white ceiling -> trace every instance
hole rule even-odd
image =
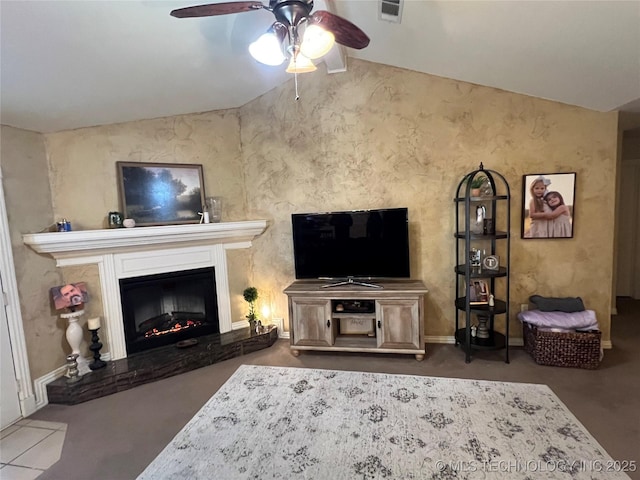
[[[1,38],[1,123],[30,130],[46,132],[196,112],[239,107],[291,78],[282,67],[265,67],[252,60],[246,46],[273,23],[273,15],[265,10],[209,18],[177,19],[168,15],[172,9],[204,3],[220,3],[216,0],[44,1],[0,1]],[[443,1],[405,0],[401,25],[378,20],[378,0],[316,0],[316,10],[327,8],[356,24],[371,37],[371,45],[360,51],[347,49],[348,56],[603,111],[618,110],[640,112],[640,1]],[[325,75],[322,67],[317,72],[304,75]]]

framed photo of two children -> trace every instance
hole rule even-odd
[[[574,227],[575,195],[576,172],[548,174],[544,173],[523,175],[523,182],[522,228],[521,230],[522,238],[527,239],[556,238],[572,238]]]

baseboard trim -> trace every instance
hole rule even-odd
[[[289,332],[284,332],[284,322],[283,318],[272,318],[272,319],[271,323],[275,324],[277,326],[278,332],[278,338],[284,338],[283,335],[286,333],[287,337],[286,338],[288,338],[288,333]]]
[[[38,408],[36,400],[36,396],[34,392],[33,392],[25,398],[21,398],[20,401],[22,416],[27,417],[36,412]]]
[[[455,336],[425,336],[425,343],[438,344],[455,344]],[[518,337],[510,338],[509,345],[512,346],[523,346],[524,344],[523,339]],[[290,339],[290,331],[284,332],[279,329],[279,338]]]
[[[442,344],[454,344],[455,340],[453,336],[425,336],[425,343]]]
[[[456,339],[452,336],[425,336],[425,343],[442,344],[454,344]],[[524,346],[524,342],[523,338],[517,337],[511,337],[509,341],[509,346],[519,347]],[[600,342],[603,349],[612,349],[613,347],[612,342],[609,340],[603,341]]]
[[[284,332],[284,322],[283,318],[273,318],[268,323],[276,325],[278,332],[278,338],[289,338],[289,332]],[[247,328],[247,320],[232,323],[232,330],[239,330],[237,329]]]
[[[455,344],[455,336],[425,336],[425,343],[440,344]],[[511,337],[509,340],[509,346],[523,346],[524,344],[523,338],[517,337]]]
[[[53,371],[46,374],[45,375],[34,380],[34,389],[35,395],[34,410],[30,413],[32,413],[48,405],[47,384],[65,375],[68,366],[64,365],[57,368]],[[111,360],[110,352],[101,354],[101,359],[105,361]],[[89,364],[93,360],[91,356],[90,358],[85,358]]]
[[[47,384],[61,377],[65,374],[67,367],[65,365],[55,369],[55,370],[41,377],[37,378],[34,382],[34,387],[36,399],[36,409],[40,409],[47,405],[48,405],[48,397],[46,387]]]

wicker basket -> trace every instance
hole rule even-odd
[[[577,332],[555,332],[540,330],[535,326],[523,321],[524,348],[533,358],[535,362],[541,365],[547,365],[565,367],[574,367],[588,369],[597,369],[601,359],[601,331]]]

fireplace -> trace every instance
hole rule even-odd
[[[246,320],[240,319],[234,323],[231,312],[231,296],[226,251],[249,248],[253,239],[260,235],[267,227],[265,219],[252,221],[160,226],[79,231],[61,233],[53,232],[22,235],[24,242],[39,253],[52,255],[56,260],[57,266],[62,267],[94,264],[98,267],[100,286],[99,296],[103,304],[103,323],[100,336],[105,342],[105,349],[111,360],[125,359],[129,353],[126,344],[120,288],[120,281],[150,275],[155,275],[211,267],[215,275],[215,290],[219,329],[221,335],[230,332],[235,328],[246,328]]]
[[[200,336],[215,333],[220,333],[215,282],[215,268],[204,268],[151,275],[123,279],[119,280],[126,347],[129,354],[175,343]]]

